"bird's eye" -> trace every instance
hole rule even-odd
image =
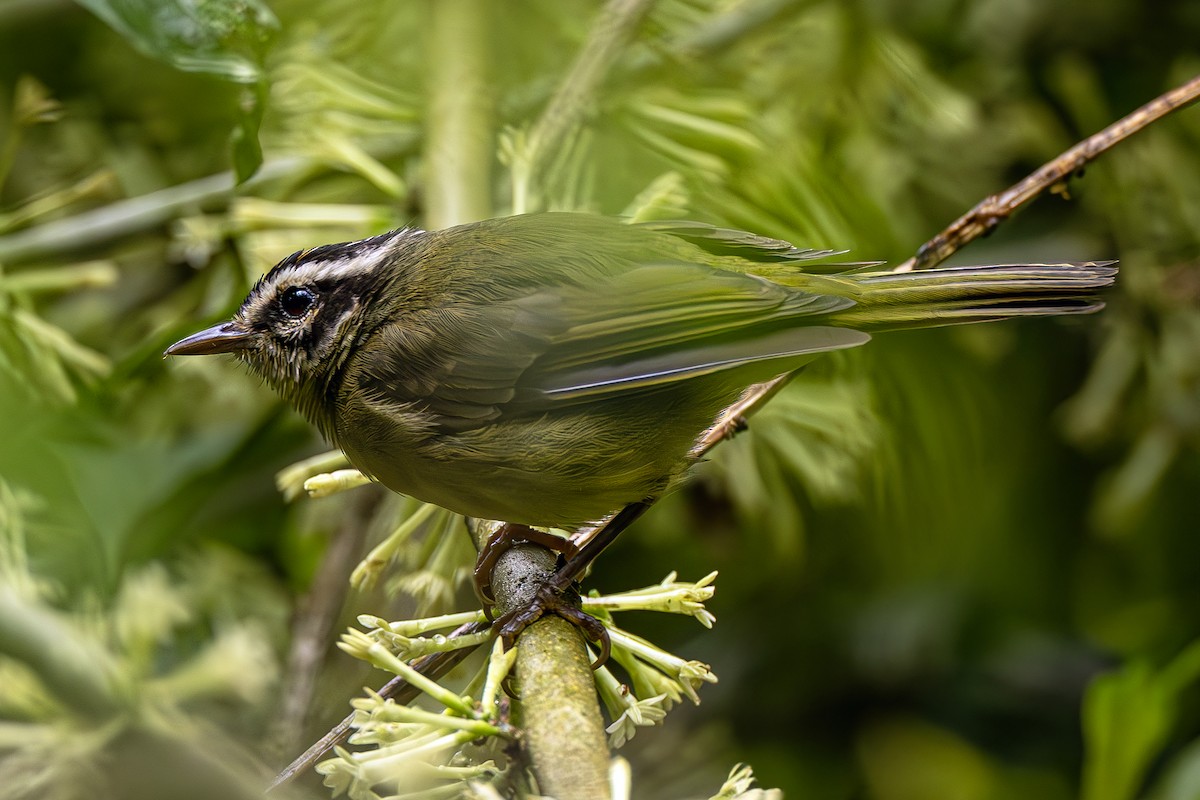
[[[279,300],[280,306],[285,314],[292,318],[299,318],[305,315],[316,302],[316,295],[309,289],[302,287],[290,287],[281,294]]]

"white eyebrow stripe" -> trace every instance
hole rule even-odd
[[[374,258],[366,259],[359,257],[355,258],[303,263],[295,266],[281,274],[281,278],[296,276],[302,277],[306,280],[317,281],[338,279],[366,273],[373,270],[384,253],[378,253]]]
[[[416,228],[406,228],[394,234],[384,246],[376,249],[372,257],[342,258],[318,261],[303,261],[286,269],[278,274],[272,284],[277,287],[298,278],[304,281],[334,280],[368,273],[375,269],[379,262],[390,255],[394,248],[403,240],[415,235],[424,235],[426,231]]]

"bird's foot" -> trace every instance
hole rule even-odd
[[[539,545],[559,554],[566,558],[570,558],[578,552],[578,548],[569,540],[555,534],[514,523],[505,523],[489,537],[478,555],[474,571],[474,586],[488,620],[493,620],[492,608],[495,604],[495,599],[492,589],[492,574],[500,557],[506,552],[516,546],[529,543]]]
[[[506,650],[514,646],[517,638],[527,627],[549,612],[555,614],[580,629],[588,639],[599,647],[598,659],[592,664],[592,669],[597,669],[608,660],[611,649],[611,641],[607,629],[600,620],[582,611],[577,605],[578,595],[572,590],[564,593],[549,582],[539,587],[533,599],[526,606],[509,611],[496,620],[494,627]]]

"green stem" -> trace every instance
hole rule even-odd
[[[441,704],[466,716],[472,716],[474,709],[462,697],[447,689],[386,649],[383,645],[370,641],[364,636],[357,637],[353,642],[348,634],[343,640],[342,649],[352,652],[357,648],[362,648],[363,652],[371,663],[402,678],[411,686],[423,692]]]
[[[595,107],[594,98],[601,84],[632,37],[637,26],[652,4],[654,0],[612,0],[594,24],[588,38],[567,75],[530,133],[530,149],[536,155],[552,151]]]
[[[90,261],[74,265],[43,269],[27,270],[13,275],[0,275],[0,292],[29,294],[70,291],[85,288],[107,287],[116,283],[120,276],[113,263],[106,261]]]
[[[430,33],[428,39],[430,74],[429,95],[430,99],[424,160],[426,208],[426,225],[437,229],[491,217],[490,178],[494,148],[491,98],[487,83],[489,57],[488,36],[490,3],[485,0],[432,0],[430,11]]]
[[[402,545],[429,519],[441,509],[431,504],[422,503],[382,542],[372,549],[353,571],[350,578],[350,584],[357,588],[366,588],[372,586],[379,574],[395,557]]]
[[[349,462],[341,450],[331,450],[292,464],[276,473],[275,479],[276,487],[284,496],[287,501],[293,501],[304,495],[304,484],[309,478],[349,466]]]

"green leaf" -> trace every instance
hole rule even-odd
[[[1087,800],[1130,800],[1137,795],[1147,768],[1160,753],[1175,721],[1180,704],[1180,697],[1200,676],[1200,642],[1195,642],[1161,671],[1155,671],[1146,661],[1133,661],[1119,671],[1101,676],[1090,685],[1084,698],[1083,724],[1087,755],[1084,767],[1082,799]]]
[[[258,134],[262,122],[267,91],[266,81],[259,81],[253,89],[247,87],[243,92],[241,112],[237,124],[230,134],[231,154],[236,177],[238,184],[244,183],[256,173],[263,161],[263,154]]]
[[[1088,749],[1083,778],[1082,800],[1130,800],[1135,796],[1149,763],[1164,742],[1173,716],[1164,688],[1148,663],[1137,660],[1118,672],[1101,676],[1090,685],[1085,696],[1083,712],[1083,728]]]
[[[84,6],[120,34],[133,46],[146,55],[163,61],[183,71],[203,73],[239,83],[254,83],[262,78],[261,55],[279,23],[268,7],[259,0],[77,0]]]

